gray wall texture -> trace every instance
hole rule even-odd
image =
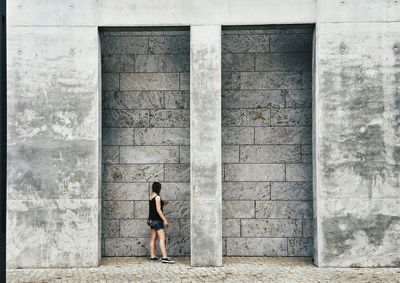
[[[226,255],[259,256],[311,256],[313,251],[312,224],[312,130],[311,107],[312,103],[311,82],[313,26],[267,26],[256,29],[249,27],[245,29],[224,29],[222,37],[222,69],[223,73],[222,92],[222,155],[224,167],[223,182],[223,233]]]
[[[149,254],[148,239],[150,230],[146,223],[148,215],[148,202],[152,182],[157,181],[162,183],[162,196],[171,202],[163,209],[172,226],[168,230],[168,247],[170,255],[186,255],[190,254],[189,227],[190,200],[189,181],[189,126],[190,122],[189,111],[189,31],[103,31],[101,35],[103,86],[103,180],[102,191],[103,201],[102,228],[103,256],[143,256]]]

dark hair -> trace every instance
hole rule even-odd
[[[152,191],[158,194],[160,193],[161,189],[161,184],[158,182],[154,182],[152,185]]]

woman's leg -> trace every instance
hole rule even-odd
[[[151,257],[155,257],[155,248],[157,237],[157,233],[155,229],[151,229],[150,240],[150,255]]]
[[[164,229],[161,229],[157,230],[157,231],[159,239],[159,243],[161,252],[162,253],[162,257],[165,258],[167,257],[167,254],[165,240],[165,233]]]

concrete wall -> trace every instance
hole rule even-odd
[[[154,0],[122,0],[54,1],[20,0],[7,2],[8,46],[8,138],[8,188],[7,261],[9,267],[40,267],[97,266],[100,253],[99,156],[100,130],[99,55],[98,26],[234,25],[316,23],[316,36],[313,122],[314,130],[313,180],[314,186],[315,257],[318,266],[399,266],[399,198],[398,154],[399,134],[398,71],[400,6],[398,0],[253,0],[249,1],[175,0],[158,1]]]
[[[400,266],[400,163],[399,155],[400,135],[399,129],[400,105],[399,99],[400,25],[400,10],[398,1],[318,1],[318,22],[316,30],[315,119],[315,153],[314,182],[316,233],[316,261],[319,266],[374,266]]]
[[[148,202],[152,182],[157,181],[162,183],[161,197],[171,201],[164,209],[165,215],[170,221],[171,226],[168,230],[168,247],[170,255],[188,255],[190,250],[189,235],[190,231],[189,220],[190,205],[189,174],[189,125],[190,121],[189,110],[189,31],[105,31],[101,33],[102,66],[103,76],[103,167],[104,171],[102,191],[103,195],[103,208],[102,221],[104,247],[103,256],[144,256],[149,254],[148,238],[150,230],[146,222],[148,215]]]
[[[84,27],[78,28],[23,28],[8,28],[8,121],[7,145],[8,149],[7,202],[8,207],[7,222],[7,267],[51,267],[96,266],[100,257],[99,228],[99,173],[101,169],[99,165],[99,131],[98,126],[100,122],[99,95],[99,57],[97,29]]]
[[[312,185],[311,142],[312,138],[311,123],[311,105],[312,101],[311,84],[312,50],[313,26],[294,26],[267,26],[249,29],[231,28],[223,30],[222,43],[223,96],[222,104],[223,160],[224,167],[223,186],[223,232],[226,254],[230,256],[311,256],[313,243],[312,234]]]

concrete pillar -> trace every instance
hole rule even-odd
[[[190,140],[191,148],[190,152],[191,196],[191,266],[222,266],[222,200],[221,193],[222,189],[221,178],[221,26],[192,26],[190,38],[191,44],[191,53],[190,88],[191,92],[190,103],[191,118],[190,127]]]

